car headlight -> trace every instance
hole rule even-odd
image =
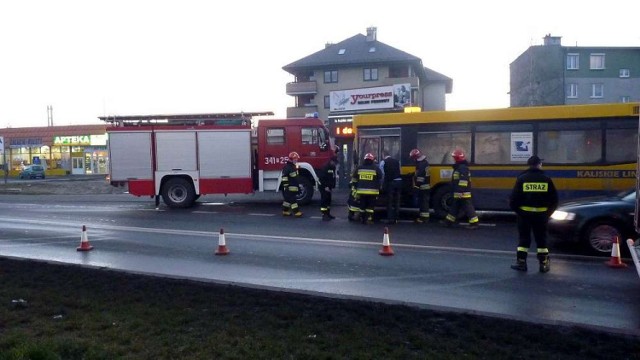
[[[552,220],[563,221],[570,221],[574,219],[575,219],[575,213],[573,213],[562,211],[556,210],[551,216]]]

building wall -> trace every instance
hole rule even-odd
[[[625,101],[636,102],[640,101],[640,48],[584,47],[565,47],[558,44],[533,46],[528,49],[510,64],[510,103],[511,107],[554,105],[564,105],[610,103],[617,103]],[[591,54],[605,54],[605,69],[591,69],[590,64]],[[567,58],[569,54],[577,54],[579,58],[578,69],[567,69]],[[594,97],[592,91],[594,84],[602,84],[603,92],[602,97]],[[577,88],[577,97],[569,97],[569,89],[573,83]],[[629,69],[630,76],[626,78],[620,77],[620,69]]]

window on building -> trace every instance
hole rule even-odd
[[[336,70],[332,70],[334,71],[325,71],[324,74],[324,83],[337,83],[338,81],[338,71]]]
[[[623,103],[629,103],[631,101],[630,96],[621,96],[620,98],[620,102]]]
[[[574,83],[570,83],[567,87],[567,98],[577,98],[578,96],[578,84]]]
[[[628,69],[620,69],[619,72],[619,77],[622,78],[629,78],[630,76],[630,70]]]
[[[376,68],[367,68],[363,69],[363,80],[366,81],[374,81],[378,80],[378,69]]]
[[[346,51],[346,49],[339,49],[338,54],[340,55],[344,55]]]
[[[568,54],[567,55],[567,70],[575,70],[579,69],[579,54],[574,53],[570,53]]]
[[[601,70],[605,69],[605,54],[591,54],[590,57],[590,69],[593,70]]]
[[[325,109],[329,109],[330,107],[330,96],[326,95],[325,97],[324,95],[324,107]]]
[[[602,98],[604,95],[604,85],[600,83],[595,83],[597,84],[592,84],[592,91],[591,98]]]
[[[267,129],[267,143],[272,145],[283,144],[285,143],[285,129],[283,128],[270,128],[272,129]]]

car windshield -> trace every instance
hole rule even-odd
[[[627,194],[622,196],[622,199],[625,201],[635,201],[636,197],[636,191],[634,190],[632,191],[631,191]]]

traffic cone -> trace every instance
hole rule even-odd
[[[383,240],[383,244],[382,248],[379,252],[380,255],[385,256],[390,256],[394,255],[394,253],[392,249],[390,244],[388,231],[388,227],[385,227],[384,230]]]
[[[77,247],[77,251],[89,251],[93,249],[93,246],[90,245],[88,240],[86,226],[84,225],[83,224],[81,238],[81,242],[79,247]]]
[[[230,251],[228,249],[226,245],[224,230],[221,227],[219,235],[219,242],[218,247],[215,253],[215,255],[225,255],[229,254]]]
[[[623,268],[627,267],[627,265],[621,261],[620,254],[619,242],[619,238],[616,235],[615,240],[616,241],[612,244],[612,248],[611,257],[609,261],[605,262],[606,265],[613,268]]]

